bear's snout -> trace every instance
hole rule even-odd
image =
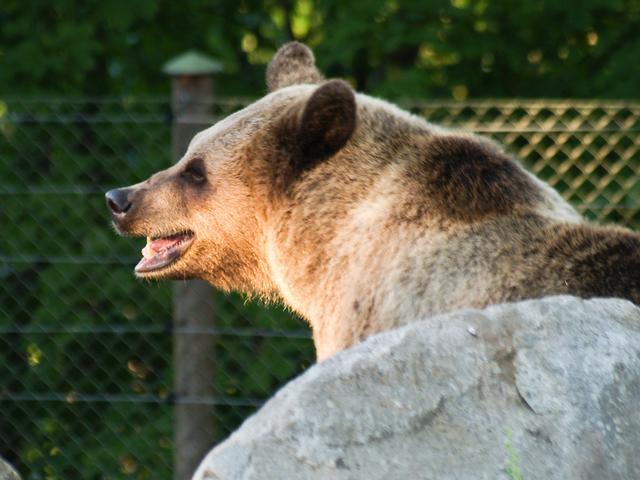
[[[130,200],[130,188],[120,188],[108,191],[105,195],[107,205],[112,215],[119,217],[124,216],[131,208],[132,204]]]

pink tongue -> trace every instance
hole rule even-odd
[[[150,245],[153,250],[157,252],[178,242],[180,238],[162,238],[164,239],[160,239],[151,241]]]

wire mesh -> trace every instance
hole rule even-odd
[[[204,405],[214,410],[215,432],[211,445],[224,438],[281,385],[310,365],[314,354],[306,325],[282,310],[245,302],[241,297],[215,294],[215,326],[177,329],[173,324],[171,283],[141,283],[131,273],[141,241],[117,237],[110,228],[102,194],[109,188],[134,183],[171,164],[171,113],[168,99],[138,98],[41,98],[0,100],[0,332],[0,454],[16,465],[26,479],[149,479],[172,478],[174,411],[178,403]],[[413,102],[404,106],[434,122],[487,134],[501,142],[533,171],[554,186],[585,215],[600,222],[615,222],[637,228],[640,223],[640,103],[620,102],[512,101]],[[173,391],[172,339],[177,335],[215,335],[215,377],[199,380],[215,384],[215,396],[181,397]],[[245,105],[245,100],[227,99],[214,102],[212,121]]]

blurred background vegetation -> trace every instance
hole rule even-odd
[[[473,127],[492,134],[522,154],[523,160],[573,201],[590,203],[583,210],[593,218],[639,225],[639,115],[637,106],[525,108],[480,103],[453,108],[449,105],[425,109],[417,104],[436,99],[468,100],[483,97],[637,99],[640,80],[640,0],[524,1],[420,0],[396,1],[156,0],[0,0],[0,453],[18,466],[25,479],[167,479],[172,477],[172,437],[171,290],[169,282],[150,284],[135,281],[131,272],[141,241],[119,238],[110,229],[102,194],[107,188],[134,183],[171,163],[170,80],[160,72],[165,61],[191,48],[221,61],[224,71],[215,77],[216,98],[258,97],[265,93],[264,67],[281,43],[294,39],[308,43],[315,51],[319,67],[328,76],[345,77],[360,90],[415,106],[415,111],[446,122],[474,121]],[[313,362],[312,346],[303,323],[277,308],[265,309],[235,296],[217,297],[216,398],[210,401],[216,412],[216,434],[211,443],[222,439],[279,386]],[[577,124],[576,133],[565,134],[561,121],[541,133],[540,125],[557,117]],[[215,106],[218,118],[243,105],[232,101]],[[514,122],[529,118],[528,132],[519,132]]]
[[[574,3],[551,0],[494,1],[486,0],[323,0],[180,0],[55,0],[3,0],[0,10],[0,93],[131,94],[167,93],[167,81],[159,72],[163,62],[187,49],[197,49],[221,60],[225,71],[217,81],[220,93],[257,96],[264,92],[263,68],[279,45],[293,38],[313,46],[321,69],[329,75],[350,78],[359,89],[392,98],[491,97],[637,98],[640,72],[640,0],[582,0]]]

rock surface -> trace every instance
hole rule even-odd
[[[20,477],[10,464],[5,461],[0,457],[0,480],[20,480]]]
[[[483,310],[467,310],[444,315],[378,335],[315,366],[283,388],[228,439],[209,453],[193,478],[197,480],[242,479],[640,479],[640,309],[627,301],[611,299],[582,300],[571,297],[553,297],[545,299],[493,306]]]

